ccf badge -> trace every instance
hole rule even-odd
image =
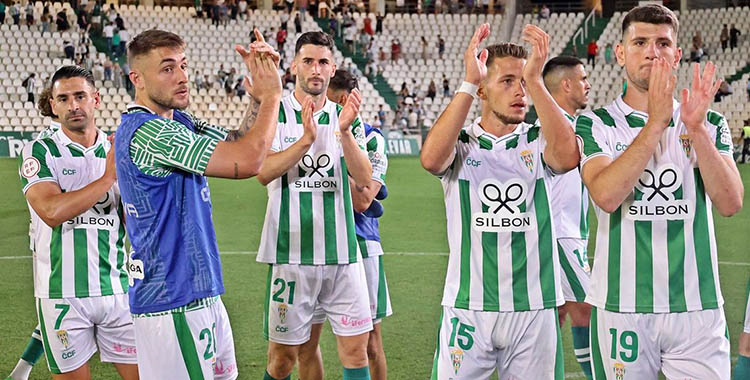
[[[464,351],[458,348],[455,348],[451,350],[450,355],[455,373],[458,374],[458,372],[462,363],[463,358],[464,354]]]

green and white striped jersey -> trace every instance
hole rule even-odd
[[[550,190],[550,202],[554,216],[555,226],[555,234],[556,238],[571,238],[587,240],[589,235],[588,220],[589,199],[588,192],[581,179],[580,168],[575,168],[563,174],[557,174],[552,177],[549,182]],[[575,119],[561,108],[561,111],[571,123]],[[538,118],[535,125],[540,127],[540,122]]]
[[[125,228],[121,221],[119,187],[115,184],[92,208],[54,228],[49,227],[29,204],[34,244],[34,262],[35,296],[39,298],[78,298],[127,293],[128,282],[124,244]],[[103,176],[106,164],[106,154],[111,147],[104,132],[98,130],[97,141],[92,147],[85,148],[72,140],[60,129],[47,137],[27,144],[22,151],[19,171],[24,193],[35,184],[46,181],[56,182],[64,193],[78,190]]]
[[[267,185],[268,201],[257,261],[279,264],[328,265],[353,263],[358,261],[359,254],[355,230],[353,208],[346,164],[341,146],[338,117],[342,107],[326,99],[325,106],[313,115],[317,123],[317,134],[315,142],[301,160],[284,174]],[[281,100],[276,134],[271,148],[275,153],[290,148],[304,133],[300,104],[291,93]],[[358,117],[352,124],[352,131],[362,150],[365,150],[364,128]]]
[[[372,179],[378,182],[382,185],[385,185],[385,181],[388,163],[388,159],[386,154],[385,139],[380,133],[373,131],[366,135],[366,147],[369,159],[372,166]],[[360,248],[361,254],[363,258],[374,257],[382,255],[383,253],[381,242],[376,240],[367,240],[361,236],[357,235],[357,240]]]
[[[50,136],[55,132],[60,129],[61,125],[59,122],[54,121],[50,121],[49,127],[45,129],[37,136],[35,140],[40,140],[46,138]],[[29,247],[32,252],[34,251],[34,229],[33,222],[30,218],[29,231]]]
[[[464,309],[509,312],[551,308],[564,303],[560,283],[560,267],[546,182],[551,174],[542,157],[545,142],[539,128],[523,123],[518,125],[514,132],[499,138],[485,132],[481,127],[478,120],[460,132],[453,162],[440,179],[444,190],[450,253],[442,305]]]
[[[586,302],[613,312],[660,313],[690,311],[719,308],[723,303],[718,276],[717,252],[710,198],[706,192],[687,130],[680,119],[680,103],[674,100],[673,119],[665,130],[658,148],[653,155],[631,193],[613,213],[607,213],[596,206],[598,225],[591,293],[587,295]],[[649,115],[633,109],[624,102],[621,96],[603,108],[584,113],[577,118],[576,129],[583,156],[581,167],[594,157],[605,156],[615,160],[625,151],[646,124]],[[710,110],[705,124],[720,154],[732,156],[732,145],[727,123],[722,115]]]

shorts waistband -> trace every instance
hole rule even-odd
[[[215,296],[211,297],[197,299],[192,301],[186,305],[169,310],[158,312],[151,313],[133,314],[132,315],[133,318],[143,318],[160,316],[172,314],[177,313],[183,313],[197,310],[206,308],[211,306],[220,300],[220,296]]]

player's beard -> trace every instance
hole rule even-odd
[[[188,107],[190,102],[188,96],[183,103],[178,102],[175,98],[171,98],[164,94],[160,93],[156,93],[154,94],[149,94],[149,98],[155,103],[165,108],[170,109],[184,109]]]
[[[628,82],[638,88],[643,90],[643,91],[647,92],[649,88],[650,75],[646,75],[644,78],[639,78],[637,73],[631,73],[626,67],[626,73],[628,80]]]
[[[300,87],[305,93],[313,96],[317,96],[322,94],[326,92],[328,87],[328,82],[324,79],[322,77],[320,78],[323,82],[322,86],[318,89],[312,88],[307,84],[309,79],[306,79],[300,82]]]
[[[518,124],[524,121],[524,118],[519,118],[503,114],[499,112],[492,110],[493,114],[503,123],[507,125]]]
[[[85,130],[88,125],[90,120],[90,116],[83,111],[79,111],[73,116],[83,116],[82,120],[73,121],[69,121],[70,116],[71,117],[70,113],[65,116],[65,121],[64,125],[66,129],[77,132]]]

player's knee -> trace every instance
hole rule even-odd
[[[297,357],[297,351],[290,349],[269,349],[268,367],[267,369],[270,375],[276,378],[284,378],[290,375],[294,367]]]
[[[368,360],[376,362],[380,359],[381,347],[380,340],[371,338],[368,342],[366,353],[367,353]]]
[[[349,345],[345,350],[340,350],[339,354],[343,365],[349,368],[357,368],[367,366],[369,362],[368,359],[368,348],[366,343],[361,345]]]

